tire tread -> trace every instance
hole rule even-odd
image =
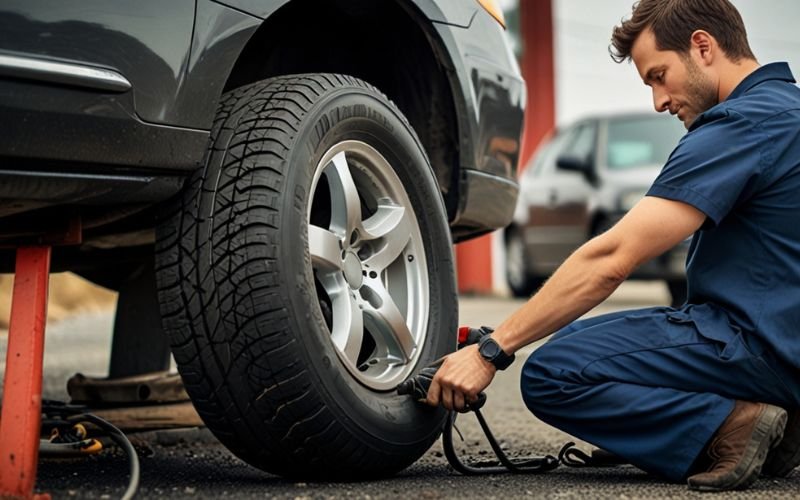
[[[369,84],[354,78],[330,73],[279,77],[236,89],[223,96],[213,126],[205,163],[187,182],[183,194],[167,210],[157,232],[156,263],[159,300],[162,305],[163,322],[188,393],[206,424],[229,449],[253,465],[286,476],[325,477],[333,470],[341,480],[349,470],[360,477],[391,473],[408,465],[401,456],[394,463],[362,443],[357,443],[324,404],[301,362],[297,343],[290,332],[288,304],[279,291],[280,276],[276,258],[279,200],[285,177],[286,157],[275,150],[288,152],[304,118],[319,99],[341,87],[358,87],[377,95],[392,107],[390,101]],[[236,389],[254,380],[263,388],[248,400]],[[213,206],[201,193],[215,191]],[[217,221],[246,221],[235,225]],[[214,178],[212,165],[220,165]],[[221,316],[223,310],[239,312]],[[325,463],[333,456],[337,463]],[[260,332],[255,338],[247,332]],[[379,455],[384,463],[375,463]]]

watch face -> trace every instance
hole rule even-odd
[[[499,345],[492,341],[485,341],[481,346],[480,351],[483,356],[489,359],[496,357],[499,352]]]
[[[494,365],[499,370],[505,370],[515,359],[514,355],[508,355],[503,352],[499,344],[493,339],[489,337],[485,337],[481,339],[479,346],[479,352],[483,358]]]

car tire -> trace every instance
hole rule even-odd
[[[451,240],[443,201],[425,152],[409,123],[392,103],[376,89],[353,77],[329,74],[282,76],[240,88],[222,96],[204,166],[188,181],[183,194],[157,232],[158,287],[164,327],[170,336],[173,354],[190,398],[207,426],[233,453],[260,469],[291,478],[341,480],[388,476],[406,467],[424,454],[438,437],[446,413],[396,394],[396,385],[456,347],[457,303]]]
[[[506,281],[514,297],[521,298],[528,298],[541,287],[545,279],[534,275],[529,270],[529,263],[521,231],[513,227],[508,227],[505,232],[505,241],[506,257],[505,261]]]

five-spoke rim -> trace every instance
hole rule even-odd
[[[402,182],[390,164],[376,149],[361,141],[345,141],[332,146],[317,165],[312,183],[312,201],[308,209],[308,241],[319,303],[331,334],[331,340],[342,363],[357,380],[375,390],[391,390],[408,377],[418,359],[425,341],[429,311],[429,289],[425,250],[417,218]]]

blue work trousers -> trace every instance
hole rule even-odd
[[[541,420],[570,434],[620,456],[642,469],[674,481],[684,480],[701,451],[732,410],[736,399],[764,402],[788,408],[800,407],[800,389],[796,370],[783,364],[756,338],[727,323],[727,318],[702,306],[685,306],[682,310],[662,307],[615,313],[575,322],[555,334],[551,340],[533,352],[523,367],[521,389],[526,406]]]

